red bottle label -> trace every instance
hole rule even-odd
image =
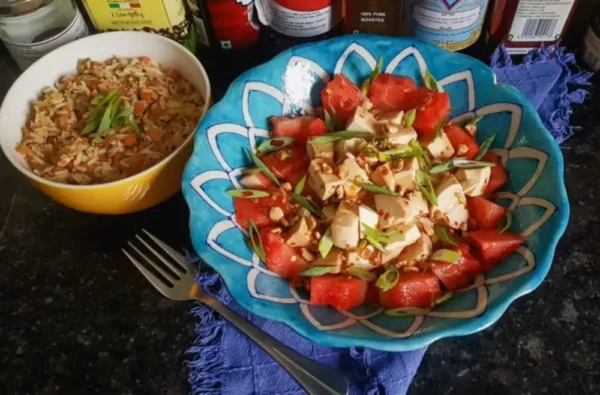
[[[213,30],[216,39],[220,44],[223,49],[240,49],[248,47],[256,43],[259,37],[258,26],[253,21],[254,6],[252,0],[208,0],[207,3]]]

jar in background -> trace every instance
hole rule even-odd
[[[596,72],[600,70],[600,10],[597,10],[588,29],[583,41],[582,51],[583,53],[583,59],[590,69]]]
[[[25,69],[42,56],[56,48],[77,39],[88,35],[89,31],[82,16],[72,0],[0,0],[0,38],[20,68]]]
[[[405,0],[405,18],[409,34],[423,41],[435,44],[443,48],[454,51],[460,51],[474,44],[480,36],[485,18],[488,0]]]
[[[83,4],[96,30],[101,31],[116,31],[125,30],[144,31],[159,34],[170,38],[184,45],[194,52],[191,42],[196,40],[195,31],[190,30],[190,24],[186,17],[186,11],[184,0],[117,0],[113,1],[101,0],[83,0]]]
[[[403,11],[404,11],[403,0],[347,0],[345,3],[345,29],[346,33],[358,34],[361,33],[375,34],[389,36],[403,35],[402,27],[404,22]]]

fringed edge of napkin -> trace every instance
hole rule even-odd
[[[577,65],[574,53],[567,52],[565,48],[558,46],[543,46],[538,49],[530,51],[523,59],[521,65],[532,65],[538,62],[550,61],[554,61],[562,66],[563,72],[557,83],[564,83],[579,86],[588,86],[591,84],[589,80],[593,74],[592,72],[582,71]],[[580,128],[570,126],[570,118],[572,114],[572,104],[579,104],[584,101],[588,91],[582,88],[578,88],[561,96],[558,107],[547,119],[541,119],[544,124],[559,144],[563,142],[573,135],[575,130]],[[514,66],[513,61],[505,46],[501,45],[494,52],[491,59],[491,66],[494,68],[501,68]],[[574,73],[570,70],[575,69]]]
[[[219,394],[227,390],[227,380],[228,370],[222,357],[223,355],[220,351],[223,347],[221,343],[226,322],[221,316],[209,307],[198,302],[190,312],[199,320],[195,328],[197,336],[193,345],[185,352],[192,355],[192,360],[185,362],[190,370],[188,379],[192,387],[191,394],[195,395],[214,394]],[[353,378],[361,381],[366,389],[365,395],[375,395],[379,394],[377,379],[371,367],[371,350],[359,348],[349,348],[350,357],[360,362],[360,366]],[[212,271],[201,271],[197,278],[196,282],[202,285],[205,292],[227,305],[231,302],[231,297],[226,289],[220,276]],[[191,263],[198,263],[200,259],[186,251],[186,260]]]

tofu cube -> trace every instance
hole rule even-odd
[[[447,213],[443,217],[438,220],[438,222],[451,228],[456,229],[467,230],[468,211],[465,205],[459,204],[454,207]]]
[[[379,260],[377,255],[382,254],[372,246],[368,244],[363,251],[353,250],[348,251],[347,256],[347,263],[346,261],[348,267],[356,267],[367,270],[370,270],[376,267],[375,262]]]
[[[429,207],[428,202],[423,196],[421,192],[417,191],[413,191],[406,196],[413,206],[417,211],[417,216],[428,215],[429,213]]]
[[[451,175],[446,175],[435,188],[438,204],[435,206],[435,210],[441,212],[442,214],[446,214],[454,207],[461,204],[466,204],[466,198],[461,185],[455,176]]]
[[[491,174],[491,167],[484,167],[480,168],[471,169],[459,168],[455,175],[457,179],[460,183],[464,191],[467,196],[474,197],[482,195],[489,182]]]
[[[360,229],[360,236],[359,234],[360,239],[366,238],[363,231],[363,224],[376,229],[379,221],[379,216],[374,210],[369,207],[365,205],[359,205],[359,219],[361,224]]]
[[[338,186],[343,185],[344,181],[340,179],[333,172],[333,163],[329,160],[321,158],[318,158],[311,161],[309,168],[308,183],[318,197],[323,200],[326,200],[332,196]]]
[[[404,118],[404,111],[381,111],[374,114],[377,121],[381,124],[386,125],[401,126]]]
[[[348,155],[355,157],[357,156],[360,150],[360,146],[365,143],[365,139],[355,138],[350,139],[334,141],[334,147],[335,153],[336,163],[342,163],[346,159]]]
[[[309,245],[311,240],[311,230],[307,221],[307,217],[301,216],[291,229],[288,237],[286,241],[287,244],[292,247],[305,247]]]
[[[328,255],[324,258],[320,256],[315,261],[311,262],[311,266],[332,266],[336,268],[330,273],[340,273],[343,261],[343,251],[336,247],[332,247],[332,248]]]
[[[353,114],[349,119],[346,125],[346,130],[353,131],[364,132],[368,132],[373,134],[377,133],[378,122],[373,115],[365,106],[361,105],[362,106],[358,106]]]
[[[380,195],[375,195],[374,199],[377,212],[380,217],[379,224],[379,228],[384,229],[403,223],[408,223],[413,221],[416,215],[416,211],[408,199],[396,196]]]
[[[437,160],[442,161],[446,160],[450,158],[454,155],[455,151],[453,147],[446,134],[442,132],[439,137],[436,138],[427,143],[426,146],[432,157]]]
[[[402,193],[406,191],[411,191],[416,189],[416,185],[415,180],[416,176],[416,172],[419,168],[419,164],[417,158],[411,158],[405,159],[402,163],[402,169],[394,174],[395,183],[397,188],[399,188]]]
[[[425,261],[432,254],[433,250],[433,245],[431,240],[429,236],[425,234],[422,234],[419,240],[403,249],[403,250],[397,259],[397,263],[403,266]]]
[[[360,228],[359,207],[355,204],[347,202],[342,202],[339,207],[333,219],[331,229],[333,244],[337,247],[341,249],[356,248],[359,243]]]
[[[395,250],[404,248],[418,241],[421,236],[421,233],[417,224],[413,223],[405,224],[398,225],[387,231],[396,231],[404,233],[404,240],[395,242],[390,244],[386,246],[386,249],[391,250]]]
[[[395,191],[396,184],[395,180],[395,176],[390,167],[390,163],[386,163],[377,167],[371,174],[371,181],[376,185],[387,188],[391,191]]]
[[[417,140],[418,138],[416,131],[411,127],[406,128],[402,127],[388,127],[386,136],[392,145],[407,145],[413,140]]]
[[[311,160],[318,158],[322,158],[332,160],[334,159],[334,145],[332,141],[331,143],[321,144],[317,145],[308,143],[307,146],[307,151],[308,155]]]

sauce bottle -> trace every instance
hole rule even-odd
[[[267,36],[266,41],[270,43],[275,53],[295,45],[310,42],[323,40],[343,33],[343,0],[253,0],[256,8],[258,19],[263,26]]]
[[[259,27],[254,18],[255,9],[251,0],[186,0],[192,15],[192,19],[198,33],[199,43],[205,47],[213,47],[220,48],[224,50],[238,50],[252,47],[259,40]]]
[[[476,42],[481,34],[488,4],[488,0],[405,0],[405,19],[409,34],[423,41],[435,44],[448,50],[457,51],[463,50]]]
[[[548,45],[559,44],[565,36],[567,30],[575,10],[578,0],[492,0],[492,5],[491,21],[489,31],[490,45],[495,47],[500,44],[504,44],[510,54],[524,54],[543,44]]]
[[[347,0],[345,3],[345,32],[354,34],[363,33],[391,36],[403,35],[402,27],[404,24],[404,9],[403,0]]]

